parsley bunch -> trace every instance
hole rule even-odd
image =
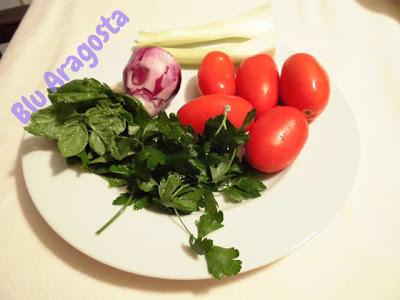
[[[160,207],[167,213],[175,213],[188,233],[190,247],[199,255],[205,256],[210,274],[216,279],[237,274],[241,268],[241,261],[237,259],[239,255],[238,249],[218,247],[207,235],[222,227],[224,216],[218,205],[213,193],[220,192],[224,194],[227,200],[236,203],[246,199],[259,197],[265,186],[258,178],[258,173],[237,157],[237,149],[248,141],[248,136],[244,129],[253,119],[255,115],[254,109],[248,114],[241,128],[234,127],[227,118],[230,107],[226,107],[224,114],[211,119],[206,123],[204,134],[196,135],[191,127],[183,127],[174,113],[167,115],[164,111],[154,118],[150,117],[139,101],[131,97],[113,91],[107,86],[94,79],[73,80],[53,92],[49,90],[49,95],[52,105],[40,110],[32,115],[30,124],[24,129],[32,134],[56,140],[60,151],[69,163],[80,163],[82,168],[101,176],[109,182],[110,186],[125,186],[127,191],[116,198],[112,203],[122,207],[97,233],[98,235],[111,224],[130,206],[136,210],[149,207]],[[190,232],[182,221],[181,215],[201,210],[202,214],[197,223],[197,236]]]

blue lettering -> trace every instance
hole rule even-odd
[[[14,103],[11,109],[11,112],[24,124],[28,123],[30,119],[31,115],[29,111],[24,109],[24,107],[21,103],[17,102],[15,103]]]
[[[103,36],[103,43],[106,43],[109,39],[109,35],[107,31],[102,30],[102,26],[101,24],[96,27],[96,33],[101,36]]]
[[[88,43],[91,48],[97,51],[101,50],[103,48],[103,44],[100,38],[96,35],[90,35],[88,39]]]
[[[105,27],[106,26],[109,30],[111,32],[114,34],[119,32],[120,28],[118,27],[114,28],[110,23],[110,17],[106,18],[102,16],[101,18],[102,22],[103,22],[102,27]]]
[[[66,65],[68,64],[64,63],[57,69],[57,73],[66,81],[69,81],[70,79],[66,73],[65,72],[65,68],[68,66]]]
[[[35,94],[42,100],[40,101],[39,102],[35,96],[36,95],[31,95],[30,98],[31,102],[38,107],[44,107],[48,100],[46,96],[42,93],[36,89]]]
[[[90,64],[89,65],[90,68],[94,68],[98,63],[98,59],[96,55],[92,49],[85,43],[84,43],[80,45],[77,50],[80,58],[85,61],[89,61],[92,60],[92,63]]]
[[[56,88],[55,88],[58,84],[61,88],[62,85],[64,85],[64,81],[55,74],[53,72],[47,71],[49,72],[45,72],[44,77],[46,83],[49,88],[54,92],[56,92]]]
[[[119,27],[123,27],[128,21],[129,23],[129,18],[123,13],[119,10],[115,10],[112,14],[111,18],[112,18],[114,21],[117,16],[117,20],[116,21]]]
[[[84,65],[83,61],[88,62],[91,69],[98,65],[99,61],[95,51],[99,51],[103,49],[104,45],[110,38],[110,33],[118,33],[123,26],[131,20],[120,10],[116,10],[112,12],[111,17],[107,17],[101,16],[100,19],[102,23],[96,26],[96,34],[89,35],[87,42],[77,46],[77,55],[69,55],[56,71],[57,72],[48,71],[44,73],[44,79],[49,89],[53,92],[57,91],[56,87],[60,87],[70,80],[70,78],[66,72],[70,66],[71,71],[78,72]],[[22,96],[21,101],[13,104],[10,111],[24,124],[28,123],[31,117],[31,112],[36,112],[40,108],[44,107],[48,101],[48,99],[43,93],[36,89],[35,93],[28,97]],[[115,21],[115,28],[110,22],[111,20]]]
[[[77,72],[81,69],[80,68],[84,66],[82,62],[76,56],[72,55],[69,55],[66,60],[66,64],[70,64],[71,65],[71,69],[73,72]]]
[[[37,110],[35,106],[33,106],[25,96],[22,96],[21,99],[24,104],[33,112],[36,112]]]

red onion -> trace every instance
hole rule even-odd
[[[169,53],[163,49],[158,47],[146,47],[135,50],[130,59],[123,72],[124,92],[129,95],[134,97],[141,101],[148,112],[151,116],[155,116],[168,105],[179,90],[181,82],[181,69],[175,58]]]

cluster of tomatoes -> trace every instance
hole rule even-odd
[[[270,173],[276,172],[285,168],[295,160],[306,142],[308,134],[308,123],[315,119],[325,108],[329,99],[330,89],[329,79],[324,69],[313,56],[303,53],[294,54],[285,61],[280,76],[274,60],[268,54],[260,54],[249,57],[243,61],[236,71],[231,58],[222,52],[215,51],[209,53],[203,60],[198,71],[198,87],[202,96],[191,101],[182,107],[178,112],[178,117],[183,125],[191,125],[197,133],[203,132],[205,123],[208,119],[223,113],[225,105],[231,106],[227,117],[236,127],[240,127],[247,113],[256,108],[256,120],[248,127],[250,139],[245,146],[245,156],[250,165],[261,172]]]

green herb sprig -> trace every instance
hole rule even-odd
[[[114,92],[106,84],[102,84],[94,79],[73,80],[53,92],[49,90],[51,105],[32,114],[30,124],[24,129],[32,134],[55,140],[61,153],[70,164],[79,163],[83,169],[101,176],[108,181],[111,187],[126,187],[127,191],[116,198],[112,204],[122,207],[109,221],[95,233],[100,234],[120,216],[130,205],[135,210],[156,206],[162,208],[167,213],[175,214],[188,232],[190,248],[199,255],[205,255],[209,273],[215,278],[219,279],[237,274],[240,270],[242,262],[238,259],[239,253],[238,249],[218,247],[206,236],[223,227],[223,213],[220,209],[213,193],[220,192],[224,194],[227,200],[236,203],[259,196],[266,187],[259,179],[259,174],[236,156],[237,149],[248,141],[248,136],[244,129],[254,119],[255,111],[251,111],[247,116],[241,128],[234,127],[226,117],[230,109],[228,105],[223,114],[211,119],[206,123],[204,134],[196,135],[191,127],[181,125],[176,115],[162,112],[155,118],[150,117],[139,101],[126,95]],[[184,224],[181,216],[200,210],[202,214],[196,223],[197,235],[192,234]]]

